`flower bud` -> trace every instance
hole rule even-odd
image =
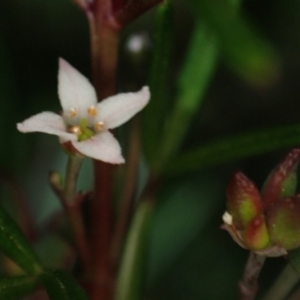
[[[259,215],[254,218],[247,226],[244,232],[243,233],[243,241],[246,247],[254,251],[263,249],[269,246],[270,241],[268,232],[264,217],[263,215]]]
[[[300,246],[300,195],[296,195],[298,196],[283,199],[272,206],[270,210],[268,211],[266,219],[271,241],[275,244],[279,245],[287,250],[291,250],[296,248]]]
[[[282,198],[294,196],[296,192],[297,182],[297,168],[300,158],[300,148],[296,148],[291,151],[281,163],[271,172],[264,185],[262,193],[262,200],[264,204],[266,210],[270,208],[277,200]]]
[[[254,218],[262,213],[262,204],[259,193],[256,187],[253,182],[248,179],[243,173],[239,172],[234,174],[229,183],[227,191],[227,209],[233,219],[233,223],[237,229],[245,229],[250,221]]]

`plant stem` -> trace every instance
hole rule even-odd
[[[243,277],[239,284],[240,292],[240,300],[254,300],[258,289],[258,286],[257,281],[261,270],[264,264],[266,257],[264,256],[258,255],[254,252],[250,252],[248,260],[245,269]]]
[[[112,229],[112,220],[111,195],[113,166],[94,160],[94,178],[95,182],[94,197],[92,197],[90,207],[92,260],[93,264],[91,272],[92,280],[90,291],[90,296],[92,300],[111,300],[113,296],[113,278],[114,278],[110,256]],[[87,13],[90,29],[91,49],[92,71],[93,81],[99,100],[115,94],[116,80],[116,73],[118,53],[119,33],[112,20],[112,9],[110,0],[103,0],[101,1],[96,1],[91,11]]]
[[[118,21],[114,13],[113,8],[118,9],[123,12],[119,14],[120,20],[126,20],[126,24],[135,17],[161,1],[157,0],[145,1],[145,3],[151,3],[151,5],[141,6],[138,4],[142,1],[134,1],[136,5],[129,7],[124,10],[118,6],[125,3],[125,1],[118,1],[114,8],[112,4],[112,0],[95,0],[86,11],[90,29],[92,72],[93,81],[99,100],[103,99],[114,94],[116,90],[116,75],[118,55],[119,33],[124,23]],[[99,161],[94,161],[95,191],[90,205],[91,235],[91,242],[93,265],[91,272],[93,282],[90,291],[91,300],[111,300],[113,295],[113,281],[114,276],[112,267],[112,263],[110,254],[111,250],[112,235],[111,190],[113,169],[111,165],[103,163]],[[135,6],[144,8],[136,10]],[[130,1],[131,5],[134,2]]]
[[[92,73],[93,83],[97,93],[99,101],[115,93],[116,85],[116,71],[118,56],[119,34],[119,28],[114,24],[112,16],[111,7],[108,0],[96,1],[95,4],[94,11],[89,11],[87,14],[90,30],[91,53]]]
[[[144,1],[138,0],[129,0],[124,6],[123,8],[116,12],[115,17],[116,21],[119,25],[124,27],[126,25],[131,22],[140,15],[156,5],[157,4],[163,1],[164,0],[142,0]]]
[[[88,243],[86,238],[86,234],[85,230],[84,223],[81,212],[81,208],[82,196],[76,192],[76,186],[79,174],[80,169],[83,161],[82,157],[69,156],[66,171],[64,187],[63,190],[60,185],[59,180],[59,175],[55,173],[50,173],[49,177],[49,181],[54,191],[60,200],[69,220],[70,225],[73,233],[76,246],[81,261],[85,270],[89,270],[90,257]]]
[[[79,174],[80,169],[83,161],[83,158],[79,157],[73,157],[69,156],[66,171],[65,183],[64,188],[64,195],[65,201],[69,204],[73,204],[76,193],[76,186]]]
[[[294,269],[292,265],[288,263],[271,288],[263,299],[264,300],[280,300],[284,299],[299,280],[300,278],[300,274]]]
[[[61,199],[68,216],[69,220],[75,238],[76,248],[77,246],[79,256],[83,264],[85,270],[89,269],[90,257],[88,244],[85,230],[84,223],[81,212],[81,205],[80,196],[76,192],[76,186],[79,174],[80,169],[84,158],[78,157],[73,157],[69,156],[66,170],[66,174],[64,190],[64,197]]]
[[[113,277],[112,266],[110,258],[112,227],[111,191],[112,181],[112,167],[99,161],[94,161],[94,167],[95,187],[94,196],[91,200],[90,212],[91,226],[91,242],[93,262],[92,279],[93,280],[91,290],[91,299],[99,299],[108,300],[112,299],[113,289]]]

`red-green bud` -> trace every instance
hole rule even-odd
[[[264,217],[263,215],[259,215],[254,218],[247,226],[245,230],[242,235],[243,235],[243,241],[246,247],[249,249],[254,251],[263,249],[269,246],[270,241],[268,232]]]
[[[227,210],[231,215],[233,219],[233,223],[238,230],[245,229],[249,222],[254,218],[262,213],[262,204],[259,193],[256,187],[253,182],[248,179],[243,173],[239,172],[234,174],[229,183],[227,190]]]
[[[276,244],[281,246],[287,250],[291,250],[296,248],[300,246],[300,195],[296,195],[298,196],[283,199],[272,206],[268,212],[266,217],[268,229],[270,237],[272,244]]]
[[[300,158],[300,148],[296,148],[291,151],[281,163],[271,172],[264,185],[262,193],[262,200],[264,204],[265,209],[268,210],[277,200],[282,198],[294,196],[296,192],[297,182],[297,168]]]

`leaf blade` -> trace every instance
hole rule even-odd
[[[51,300],[89,300],[86,294],[80,285],[76,281],[73,277],[66,272],[58,270],[51,272],[46,272],[40,276],[41,281],[45,288]]]
[[[149,231],[149,226],[152,213],[152,204],[148,201],[142,201],[136,210],[124,249],[123,256],[117,280],[115,296],[114,300],[137,300],[141,299],[141,287],[144,276],[144,267]]]
[[[40,284],[37,278],[29,276],[17,276],[19,277],[5,278],[0,279],[0,299],[11,300],[16,300],[20,299],[25,296],[30,295],[39,285]]]
[[[18,226],[5,211],[1,205],[0,208],[0,248],[3,253],[11,259],[23,269],[28,274],[33,275],[37,275],[41,273],[43,268],[42,267],[40,261]]]
[[[209,167],[246,157],[270,151],[281,149],[285,147],[293,147],[300,144],[300,125],[296,124],[262,130],[258,132],[254,131],[231,137],[222,139],[218,141],[214,141],[189,151],[179,156],[167,165],[164,174],[167,176],[173,176],[185,172],[190,172],[198,170],[202,168]]]
[[[149,83],[151,94],[151,100],[143,112],[143,143],[145,154],[151,164],[157,155],[157,144],[160,140],[167,107],[168,101],[168,79],[170,70],[172,54],[173,36],[173,5],[168,1],[166,1],[157,7],[156,24],[154,50],[149,81]]]
[[[182,69],[179,79],[178,88],[178,94],[175,105],[171,114],[164,133],[163,142],[161,149],[160,158],[156,166],[158,169],[176,153],[182,144],[184,137],[189,127],[189,124],[203,102],[205,93],[215,69],[216,64],[218,60],[218,46],[217,41],[212,33],[202,22],[198,22],[195,27],[188,51],[187,58]]]

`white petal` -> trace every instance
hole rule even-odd
[[[81,153],[86,156],[99,160],[110,163],[115,164],[120,164],[126,162],[122,156],[121,152],[121,148],[118,142],[110,132],[105,131],[85,141],[79,142],[72,142],[73,146]]]
[[[58,115],[51,112],[43,112],[33,116],[20,123],[17,124],[17,129],[23,133],[32,132],[41,132],[56,135],[62,138],[67,141],[72,140],[77,140],[76,136],[70,133],[66,132],[65,124],[61,116]]]
[[[234,224],[233,223],[232,219],[233,221],[233,219],[231,215],[226,211],[225,212],[222,217],[223,220],[225,224],[230,225]]]
[[[86,118],[87,114],[87,109],[91,106],[95,106],[97,102],[97,98],[96,93],[94,88],[87,78],[80,73],[67,62],[61,58],[59,60],[58,87],[58,92],[61,104],[65,115],[69,113],[72,108],[75,108],[78,112],[79,118]]]
[[[139,92],[133,93],[124,93],[113,96],[106,99],[99,103],[97,106],[98,115],[96,116],[97,121],[105,123],[105,128],[112,129],[121,125],[127,121],[131,118],[137,113],[145,107],[148,102],[150,98],[150,93],[149,88],[145,85]]]

